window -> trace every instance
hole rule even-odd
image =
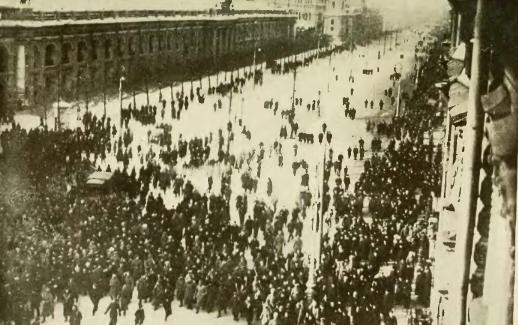
[[[36,46],[34,46],[34,51],[33,64],[33,68],[39,68],[41,61],[41,56],[39,48]],[[7,59],[2,59],[1,63],[2,62],[5,64],[7,64]],[[3,53],[2,49],[1,51],[0,49],[0,53]]]
[[[8,68],[8,60],[9,54],[7,48],[2,45],[0,45],[0,72],[7,72]]]
[[[105,59],[111,59],[112,57],[112,52],[111,47],[112,45],[111,40],[106,40],[104,44],[104,53]]]
[[[77,62],[82,62],[86,59],[87,55],[86,53],[87,47],[85,42],[80,42],[79,44],[78,42],[77,55]]]
[[[56,64],[56,48],[54,44],[48,44],[45,51],[45,65],[48,66],[52,66]]]
[[[92,43],[91,56],[94,61],[98,59],[98,53],[99,41],[97,40],[93,40]]]
[[[136,52],[135,49],[135,41],[133,37],[130,37],[128,40],[128,52],[130,56],[134,56]]]
[[[331,33],[332,32],[334,31],[334,27],[331,26],[330,29]]]
[[[152,35],[149,36],[148,45],[149,53],[153,53],[154,51],[154,36]]]
[[[332,7],[334,10],[335,6],[335,1],[333,1],[332,3]]]
[[[70,63],[70,54],[72,50],[72,47],[70,43],[66,43],[63,45],[62,54],[62,60],[63,64],[67,64]]]
[[[334,25],[334,19],[331,19],[331,25]]]

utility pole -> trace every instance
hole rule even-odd
[[[295,110],[295,103],[296,85],[296,78],[297,70],[296,66],[294,67],[293,82],[292,100],[292,110]]]
[[[133,108],[135,109],[137,108],[136,101],[136,93],[135,89],[132,90],[133,104]]]
[[[465,130],[465,138],[464,169],[462,183],[462,190],[458,215],[458,225],[455,251],[457,260],[460,261],[460,275],[453,292],[454,314],[454,321],[448,323],[455,325],[467,325],[467,298],[470,279],[470,267],[472,256],[474,231],[476,220],[477,202],[479,195],[479,184],[482,148],[482,143],[484,123],[484,114],[480,99],[485,87],[485,78],[481,65],[484,64],[482,49],[487,46],[483,33],[486,16],[486,0],[478,0],[475,14],[471,69],[471,74],[468,98],[467,124]]]
[[[171,90],[171,106],[173,103],[174,97],[173,88],[173,84],[171,81],[171,85],[169,87]]]
[[[90,84],[90,76],[89,65],[87,62],[86,69],[86,83],[85,88],[86,106],[86,112],[88,112],[89,108],[89,93],[88,89]]]
[[[384,56],[386,52],[386,45],[387,31],[384,31],[384,36],[383,51]]]
[[[120,109],[120,125],[122,128],[122,122],[123,118],[122,113],[123,109],[123,105],[122,101],[123,99],[122,90],[122,86],[124,78],[125,77],[121,76],[119,82],[119,91]]]
[[[61,112],[60,108],[61,84],[60,86],[61,80],[61,62],[59,65],[58,71],[57,90],[57,124],[59,124],[55,127],[58,132],[61,128]]]
[[[122,74],[119,80],[119,91],[120,109],[120,126],[122,129],[123,121],[123,114],[122,116],[123,110],[123,81],[125,81],[125,76],[124,78],[125,69],[123,65],[121,69],[121,74]]]
[[[146,99],[147,105],[148,107],[150,103],[149,98],[149,89],[148,78],[147,74],[145,79],[146,95]]]
[[[106,95],[106,69],[104,65],[103,83],[103,114],[105,118],[106,116],[106,107],[107,105],[106,100],[107,102]]]
[[[318,265],[320,266],[321,262],[322,252],[323,227],[324,221],[324,207],[325,185],[325,179],[326,157],[327,147],[326,143],[325,134],[324,135],[323,143],[324,145],[323,157],[322,174],[322,182],[320,185],[321,195],[320,195],[319,218],[318,225],[319,225],[318,229],[319,233],[319,243],[318,248],[319,246],[318,257]]]

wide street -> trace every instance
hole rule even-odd
[[[173,145],[181,138],[187,140],[197,137],[208,137],[212,132],[211,158],[217,159],[217,131],[222,130],[226,140],[228,120],[232,122],[235,135],[229,151],[237,157],[259,151],[261,146],[266,149],[256,193],[249,195],[249,215],[253,208],[252,201],[261,200],[273,207],[292,209],[298,204],[302,167],[294,174],[291,166],[294,161],[306,160],[310,179],[308,189],[317,198],[325,151],[331,148],[335,159],[340,154],[344,155],[344,167],[348,166],[353,185],[363,168],[363,161],[347,158],[347,148],[357,146],[360,138],[364,138],[367,158],[371,156],[370,145],[373,136],[366,129],[366,121],[389,119],[395,114],[395,105],[390,105],[390,99],[382,93],[390,87],[397,93],[397,83],[388,79],[395,69],[405,76],[414,70],[414,49],[417,38],[413,32],[405,31],[400,34],[400,43],[397,47],[387,42],[385,55],[383,48],[383,40],[375,41],[367,47],[359,47],[353,52],[347,52],[316,60],[310,66],[298,68],[295,79],[293,73],[278,75],[264,69],[263,85],[253,85],[250,80],[242,89],[242,93],[222,98],[222,109],[213,109],[220,95],[206,95],[205,104],[200,104],[195,100],[182,114],[180,120],[172,120],[169,104],[162,119],[159,102],[160,91],[169,103],[171,88],[155,89],[149,93],[150,104],[159,107],[155,125],[144,125],[134,120],[130,121],[129,128],[134,138],[132,145],[133,152],[137,152],[137,146],[141,145],[144,156],[150,149],[159,154],[161,148],[152,138],[160,133],[159,124],[171,125]],[[213,191],[219,191],[221,175],[231,167],[226,165],[216,164],[212,166],[206,165],[196,169],[184,167],[180,165],[174,168],[180,174],[185,174],[199,192],[207,192],[207,177],[212,175],[214,180]],[[299,131],[315,134],[315,144],[300,143],[297,139],[279,139],[280,126],[287,126],[289,135],[290,127],[287,119],[281,118],[281,111],[291,109],[294,80],[296,92],[294,97],[303,99],[303,106],[296,106],[295,120],[299,126]],[[212,324],[234,324],[230,316],[216,319],[215,313],[195,315],[193,311],[178,307],[175,300],[172,316],[168,319],[167,324],[194,324],[203,319]],[[91,315],[91,301],[83,296],[78,305],[83,314],[83,324],[107,324],[110,320],[103,313],[108,303],[107,297],[101,301],[100,310],[95,316]],[[241,173],[248,171],[255,177],[258,168],[254,158],[249,166],[245,164],[241,170],[233,168],[231,203],[235,201],[236,196],[244,192],[241,185]],[[308,247],[314,246],[315,235],[311,226],[316,214],[314,208],[309,210],[303,235],[304,252],[314,257],[316,253]],[[62,112],[61,117],[66,127],[80,126],[78,119],[85,111],[85,103],[79,103],[79,110],[72,108]],[[119,130],[120,104],[118,97],[107,101],[107,113]],[[153,311],[149,304],[145,304],[146,316],[145,324],[163,324],[164,309]],[[355,121],[345,117],[341,97],[349,97],[352,105],[357,111]],[[333,135],[330,146],[318,144],[318,134],[322,129],[323,122]],[[36,127],[40,119],[29,114],[20,114],[15,118],[26,127]],[[168,207],[173,207],[177,201],[170,189],[165,192],[152,188],[151,192],[161,195]],[[118,324],[133,324],[136,299],[131,302],[128,315],[120,318]],[[104,160],[94,162],[104,170],[109,164],[113,169],[118,163],[114,157],[109,156]],[[103,116],[103,103],[90,103],[89,110],[98,117]],[[264,108],[264,102],[271,99],[279,102],[279,110],[275,116],[272,110]],[[275,140],[282,145],[283,167],[278,164],[278,154],[272,150]],[[49,320],[44,324],[64,324],[60,305],[56,310],[55,319]],[[251,140],[246,139],[238,125],[239,118],[251,133]],[[131,160],[129,171],[132,167],[141,168],[140,156],[135,154]],[[320,99],[320,109],[307,111],[306,105]],[[146,93],[136,95],[137,106],[146,104]],[[225,79],[223,72],[210,78],[212,84]],[[268,177],[272,180],[273,192],[270,197],[266,194]],[[48,114],[48,126],[52,127],[56,112],[51,110]],[[124,92],[123,103],[124,108],[134,99]],[[201,79],[202,93],[206,93],[208,77]],[[364,100],[374,101],[374,109],[364,107]],[[362,75],[362,69],[373,69],[373,75]],[[187,94],[191,88],[190,81],[183,85]],[[180,91],[181,85],[175,84],[172,93]],[[231,211],[232,218],[237,222],[237,211]],[[385,104],[382,111],[378,105],[381,98]],[[200,86],[200,80],[195,80],[194,87]],[[296,158],[294,154],[294,146],[298,146]],[[330,188],[335,177],[330,177]],[[170,168],[162,163],[164,171]],[[121,130],[113,139],[118,139]],[[227,82],[231,78],[228,71]]]

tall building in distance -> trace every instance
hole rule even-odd
[[[343,43],[350,44],[354,42],[355,34],[355,27],[357,27],[363,11],[363,7],[357,6],[351,6],[350,1],[344,0],[328,0],[326,4],[326,9],[324,13],[324,33],[328,35],[332,44],[339,44]]]
[[[296,27],[299,30],[308,30],[313,29],[318,32],[322,32],[324,25],[324,14],[328,0],[270,0],[270,6],[277,9],[282,9],[292,11],[298,16]]]
[[[298,17],[295,29],[299,32],[308,30],[312,30],[321,35],[327,35],[331,43],[336,45],[343,44],[352,46],[354,44],[363,43],[375,37],[380,36],[383,29],[383,18],[379,11],[368,6],[365,0],[265,0],[264,3],[273,9],[279,9],[292,11]],[[247,2],[247,0],[241,0],[240,2]]]

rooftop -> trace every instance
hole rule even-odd
[[[120,23],[156,22],[159,21],[165,22],[174,21],[187,21],[198,20],[196,21],[211,20],[228,21],[241,19],[290,17],[295,19],[296,16],[285,13],[241,11],[231,15],[217,15],[206,12],[166,12],[144,11],[138,11],[141,15],[136,16],[132,15],[127,16],[119,15],[119,12],[114,12],[114,15],[96,15],[89,13],[84,15],[77,13],[74,15],[64,12],[59,14],[49,13],[45,13],[40,16],[35,16],[36,19],[16,19],[0,20],[0,27],[18,27],[33,28],[70,25],[103,24]],[[128,13],[134,14],[133,11]]]

